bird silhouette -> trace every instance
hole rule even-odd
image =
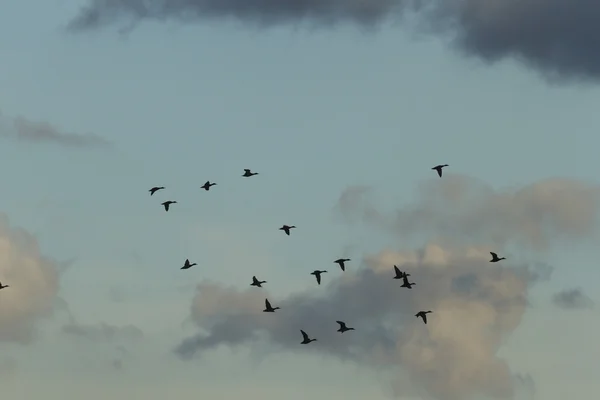
[[[173,204],[177,203],[177,201],[165,201],[167,202],[163,202],[162,205],[163,205],[166,212],[170,211],[169,210],[170,205]]]
[[[339,325],[340,326],[337,332],[343,333],[347,331],[354,330],[356,330],[355,329],[351,327],[347,327],[347,325],[342,321],[336,321]]]
[[[416,317],[420,317],[422,318],[424,323],[427,324],[427,319],[426,314],[431,313],[433,312],[431,311],[420,311],[416,314],[415,315]]]
[[[315,270],[310,274],[315,276],[318,284],[320,285],[321,281],[321,274],[323,273],[327,273],[327,271],[325,270],[319,271],[321,270]]]
[[[400,286],[406,288],[411,289],[414,284],[415,286],[415,283],[410,283],[407,275],[404,275],[403,278],[403,284]]]
[[[276,312],[274,311],[280,309],[280,307],[275,307],[273,308],[268,300],[269,299],[265,299],[265,310],[262,311],[265,312]]]
[[[245,177],[250,177],[256,175],[258,175],[258,173],[251,172],[251,170],[249,169],[244,169],[245,172],[244,173],[242,176]]]
[[[186,259],[184,264],[182,268],[181,266],[182,271],[184,269],[188,269],[192,267],[193,266],[198,265],[195,263],[190,263],[189,259]]]
[[[0,289],[8,288],[10,286],[6,285],[2,285],[1,281],[0,284]]]
[[[253,276],[252,281],[254,281],[250,284],[251,286],[262,287],[262,284],[267,283],[266,281],[260,281],[255,277],[257,276]]]
[[[498,262],[502,260],[504,260],[507,258],[503,257],[499,258],[497,254],[498,253],[490,252],[491,256],[492,256],[492,260],[488,261],[493,263]]]
[[[443,164],[445,165],[438,165],[432,168],[432,170],[436,170],[440,178],[442,177],[442,168],[450,166],[447,164]]]
[[[165,187],[154,187],[149,190],[151,196],[156,192],[160,190],[165,189]]]
[[[403,279],[405,275],[406,276],[410,276],[410,274],[408,274],[405,272],[400,271],[399,268],[395,265],[394,264],[395,275],[393,279]]]
[[[316,339],[310,339],[304,330],[300,330],[303,337],[303,342],[302,340],[301,344],[308,344],[312,342],[318,340]]]
[[[282,230],[289,236],[290,234],[290,230],[296,228],[296,226],[292,226],[284,225],[278,230]]]
[[[212,183],[209,181],[208,181],[202,186],[200,187],[204,189],[207,191],[211,188],[209,187],[216,185],[216,183]]]
[[[345,262],[351,261],[351,259],[345,259],[341,258],[336,260],[335,259],[334,263],[337,263],[340,267],[342,271],[345,271]]]

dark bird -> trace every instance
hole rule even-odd
[[[292,226],[284,225],[278,230],[282,230],[289,236],[290,234],[290,230],[296,228],[296,226]]]
[[[350,327],[350,328],[342,321],[336,321],[339,325],[340,326],[337,332],[343,333],[347,331],[354,330],[354,328]]]
[[[345,271],[345,262],[352,261],[349,259],[343,259],[341,258],[336,260],[335,259],[334,263],[337,263],[340,267],[342,271]]]
[[[265,310],[262,311],[265,312],[276,312],[274,311],[280,309],[280,307],[275,307],[273,308],[268,300],[269,299],[265,299]]]
[[[302,334],[303,338],[303,342],[302,340],[301,344],[308,344],[312,342],[318,340],[316,339],[310,339],[306,333],[302,330],[300,330]]]
[[[262,287],[262,284],[267,283],[266,281],[260,281],[255,277],[257,276],[253,276],[251,286]]]
[[[209,181],[208,181],[202,186],[200,187],[204,189],[207,191],[211,188],[209,187],[216,185],[216,183],[212,183]]]
[[[410,276],[410,274],[408,274],[405,272],[400,271],[399,268],[395,265],[394,264],[395,276],[393,279],[403,279],[405,275],[406,277]]]
[[[415,286],[415,283],[410,283],[408,279],[408,276],[405,274],[403,277],[403,284],[400,286],[406,288],[411,289],[414,284]]]
[[[162,204],[164,207],[166,212],[170,211],[169,210],[169,208],[170,204],[174,204],[178,202],[176,201],[165,201],[167,202],[163,202]]]
[[[250,177],[254,175],[258,175],[258,173],[251,172],[251,170],[249,169],[244,169],[245,172],[244,173],[242,176],[245,177]]]
[[[188,269],[192,267],[193,266],[198,265],[195,263],[190,263],[189,259],[186,259],[183,267],[181,267],[182,271],[184,269]]]
[[[443,164],[445,165],[438,165],[432,168],[432,170],[436,170],[440,178],[441,176],[442,178],[442,168],[450,166],[447,164]]]
[[[165,187],[154,187],[149,190],[151,196],[156,192],[160,190],[165,189]]]
[[[0,289],[8,288],[10,286],[6,285],[2,285],[1,281],[0,284]]]
[[[427,324],[427,319],[426,314],[431,313],[433,312],[431,311],[421,311],[414,315],[417,317],[421,317],[422,318],[424,323]]]
[[[321,281],[321,274],[323,273],[327,273],[327,271],[325,270],[319,271],[321,270],[315,270],[310,274],[315,276],[318,284],[320,285]]]
[[[503,257],[499,258],[497,254],[493,252],[490,252],[491,256],[492,256],[492,260],[489,261],[494,263],[497,262],[504,260],[507,258]]]

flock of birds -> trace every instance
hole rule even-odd
[[[393,265],[395,275],[392,279],[402,280],[403,284],[399,287],[410,289],[417,284],[408,281],[409,274],[400,270],[396,265]],[[352,327],[348,327],[344,321],[335,321],[339,326],[338,332],[343,333],[349,331],[356,330]],[[342,271],[345,271],[346,263],[352,260],[348,258],[339,258],[333,262],[338,265]],[[301,344],[308,344],[317,340],[316,338],[310,338],[304,330],[300,330],[303,338]],[[267,298],[265,301],[265,308],[262,312],[268,312],[273,313],[281,307],[273,307]],[[314,275],[318,285],[321,285],[321,275],[328,272],[325,270],[316,270],[310,273]],[[415,317],[420,318],[427,324],[427,314],[432,313],[432,310],[420,311],[415,314]],[[286,233],[289,237],[291,230],[296,228],[295,225],[284,225],[278,229]],[[253,276],[251,286],[261,288],[263,284],[268,282],[262,281]],[[178,202],[173,200],[169,200],[161,203],[167,213],[172,205]],[[442,169],[450,165],[444,164],[432,167],[437,173],[440,178],[442,177]],[[499,257],[497,253],[490,252],[492,258],[490,262],[494,263],[505,259],[505,257]],[[196,263],[191,263],[189,259],[186,259],[181,269],[185,270],[197,265]],[[249,169],[244,169],[244,173],[241,177],[251,177],[259,174],[257,172],[253,172]],[[207,181],[201,188],[207,191],[217,184],[213,182]],[[156,186],[149,190],[151,196],[157,192],[166,188],[162,186]],[[3,285],[0,281],[0,289],[4,289],[9,287],[9,285]]]
[[[415,284],[414,282],[410,282],[408,278],[411,275],[402,271],[395,265],[393,265],[395,275],[392,279],[402,280],[402,288],[412,289]],[[348,327],[344,321],[335,321],[339,326],[338,332],[342,333],[356,329],[352,327]],[[348,258],[339,258],[333,262],[338,265],[342,271],[346,270],[346,263],[352,260]],[[273,313],[281,307],[273,307],[269,300],[265,298],[265,308],[263,312]],[[311,338],[304,330],[300,330],[303,338],[301,344],[308,344],[317,340],[316,338]],[[254,275],[250,286],[261,288],[268,281],[260,280]],[[429,310],[427,311],[418,311],[414,317],[421,318],[426,325],[427,323],[427,315],[433,311]],[[329,272],[325,270],[316,270],[310,273],[315,276],[318,285],[321,285],[321,274]],[[297,226],[284,224],[279,230],[283,231],[286,235],[290,236],[291,230]],[[442,173],[443,168],[448,167],[448,163],[432,167],[441,179]],[[167,213],[172,205],[178,202],[173,200],[169,200],[161,203]],[[506,259],[503,257],[499,257],[495,252],[490,252],[492,259],[489,261],[494,263]],[[211,187],[217,185],[213,182],[207,181],[199,188],[209,191]],[[259,174],[257,172],[253,172],[249,169],[244,169],[244,173],[241,177],[251,177]],[[181,269],[189,269],[197,264],[191,263],[189,259],[186,259]],[[151,197],[158,191],[165,189],[163,186],[156,186],[149,190]]]

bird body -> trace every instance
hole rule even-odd
[[[415,315],[416,317],[420,317],[422,318],[424,323],[427,324],[427,319],[426,314],[431,313],[433,312],[431,311],[420,311],[416,314]]]
[[[335,259],[334,263],[337,263],[340,267],[342,271],[345,271],[345,262],[351,261],[351,259],[343,258],[341,258],[336,260]]]
[[[492,260],[488,261],[493,263],[501,261],[501,260],[505,260],[507,258],[503,257],[499,258],[496,252],[490,252],[491,256],[492,256]]]
[[[0,284],[0,289],[8,288],[10,286],[8,285],[2,285],[1,281]]]
[[[402,279],[406,276],[410,276],[410,274],[408,274],[405,272],[400,271],[398,267],[395,265],[394,264],[395,275],[393,279]]]
[[[440,178],[442,177],[442,168],[450,166],[447,164],[443,164],[445,165],[438,165],[432,168],[432,170],[436,170]]]
[[[151,196],[156,192],[160,190],[165,189],[164,187],[154,187],[149,190]]]
[[[252,281],[254,281],[250,284],[251,286],[262,287],[263,282],[264,283],[268,283],[265,281],[260,281],[255,277],[257,276],[253,276]]]
[[[274,311],[280,309],[280,307],[272,307],[268,299],[265,299],[265,310],[262,311],[265,312],[276,312]]]
[[[289,236],[290,234],[290,230],[296,228],[296,226],[292,226],[284,225],[278,230],[282,230]]]
[[[302,340],[301,344],[308,344],[312,342],[318,340],[316,339],[310,339],[308,335],[307,335],[305,331],[301,330],[300,330],[303,337],[303,342]]]
[[[216,183],[212,183],[209,181],[208,181],[202,186],[200,187],[204,189],[207,191],[213,186],[217,184]]]
[[[244,173],[242,176],[245,177],[250,177],[256,175],[258,175],[258,173],[255,173],[253,172],[249,169],[244,169],[245,172]]]
[[[354,330],[356,330],[355,329],[351,327],[347,327],[347,325],[342,321],[336,321],[339,325],[340,326],[337,332],[343,333],[347,331]]]
[[[181,267],[182,270],[191,268],[193,266],[198,265],[195,263],[190,263],[189,259],[186,259],[183,267]]]
[[[177,203],[177,201],[165,201],[167,202],[163,202],[162,205],[163,205],[166,212],[170,211],[169,210],[170,205],[173,204]]]
[[[323,273],[327,273],[327,271],[325,270],[319,271],[321,270],[315,270],[310,274],[315,276],[318,284],[320,285],[321,281],[321,274]]]

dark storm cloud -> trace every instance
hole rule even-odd
[[[561,291],[553,295],[552,299],[555,305],[562,308],[569,309],[587,309],[592,308],[594,304],[593,300],[586,295],[581,289],[575,288]]]
[[[462,51],[492,63],[508,57],[513,57],[540,71],[549,79],[600,79],[600,2],[591,0],[351,0],[89,0],[87,4],[68,25],[68,31],[79,32],[100,28],[126,18],[136,22],[140,20],[170,20],[193,23],[209,19],[234,19],[264,27],[289,23],[307,22],[324,27],[331,27],[341,22],[349,22],[365,27],[375,27],[387,20],[398,20],[406,11],[417,12],[427,30],[455,39],[453,43]]]

